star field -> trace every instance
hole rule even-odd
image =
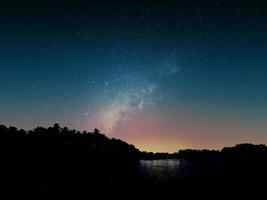
[[[193,2],[187,1],[154,1],[127,1],[96,1],[92,2],[74,1],[53,1],[43,2],[25,1],[3,4],[0,9],[0,72],[0,123],[30,129],[36,126],[49,126],[55,122],[80,130],[89,130],[98,128],[110,137],[117,137],[135,145],[140,149],[152,151],[175,151],[179,148],[217,148],[243,142],[267,143],[266,125],[267,105],[266,57],[267,45],[266,31],[267,27],[267,4],[261,1],[208,1]]]

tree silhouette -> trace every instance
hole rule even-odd
[[[0,126],[0,169],[1,177],[0,182],[7,188],[0,187],[0,191],[9,191],[8,195],[22,193],[17,191],[28,191],[28,195],[35,192],[43,198],[36,197],[32,199],[49,199],[44,192],[56,199],[79,199],[76,195],[87,196],[94,194],[110,194],[117,190],[132,194],[147,193],[156,195],[163,193],[165,198],[167,194],[173,195],[190,194],[192,190],[197,194],[207,190],[208,193],[221,194],[227,191],[239,194],[245,191],[258,192],[262,186],[258,178],[267,179],[267,147],[263,145],[243,144],[224,148],[220,151],[208,150],[199,150],[185,149],[173,154],[165,153],[141,152],[133,146],[121,140],[107,137],[96,128],[91,132],[85,131],[81,132],[65,127],[61,128],[57,123],[48,128],[40,127],[27,131],[13,127]],[[142,174],[147,172],[140,169],[139,159],[153,160],[158,159],[179,159],[180,164],[176,171],[171,171],[172,177],[161,182],[153,175]],[[63,198],[58,198],[57,193],[61,194]],[[158,165],[155,171],[160,171]],[[243,189],[238,190],[238,186]]]
[[[69,130],[67,127],[61,128],[57,122],[53,126],[48,128],[38,127],[33,130],[27,131],[13,127],[8,128],[3,125],[0,125],[0,147],[3,153],[5,151],[5,156],[14,159],[31,159],[40,160],[44,159],[48,160],[59,159],[84,159],[84,160],[97,157],[106,157],[104,158],[113,157],[125,157],[131,159],[137,159],[140,152],[133,146],[116,139],[109,139],[97,129],[92,132],[83,131],[82,133],[75,130]]]

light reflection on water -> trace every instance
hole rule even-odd
[[[155,179],[161,179],[166,178],[175,177],[178,175],[180,166],[180,161],[175,159],[166,159],[162,160],[141,160],[140,163],[141,173],[144,175],[153,177]]]
[[[186,193],[186,194],[192,190],[198,191],[202,191],[203,188],[213,188],[214,185],[217,190],[217,185],[223,181],[222,177],[223,173],[223,167],[220,161],[216,161],[211,162],[207,161],[176,159],[167,159],[165,160],[141,160],[139,163],[138,173],[136,175],[138,185],[142,187],[146,191],[152,194],[156,192],[167,194],[177,194]]]
[[[179,166],[180,162],[179,160],[169,159],[163,159],[161,160],[141,160],[140,163],[143,167],[154,170],[154,169],[161,170],[171,170],[175,169]]]
[[[220,176],[223,172],[223,167],[220,162],[206,162],[190,161],[175,159],[167,159],[163,160],[141,160],[139,164],[139,170],[138,175],[145,179],[149,179],[157,181],[167,180],[172,181],[172,180],[179,181],[190,180],[193,178],[200,178],[212,176],[213,177]]]

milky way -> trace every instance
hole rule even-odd
[[[177,73],[178,69],[176,65],[172,63],[172,65],[163,66],[158,69],[155,66],[155,70],[153,73],[141,72],[131,72],[123,75],[116,80],[120,80],[120,84],[119,89],[113,97],[109,94],[103,97],[110,99],[110,102],[101,109],[100,113],[97,113],[97,117],[99,122],[99,127],[103,128],[104,131],[108,133],[113,133],[114,129],[119,125],[130,123],[132,119],[135,115],[137,113],[143,112],[149,109],[153,109],[153,107],[159,101],[163,99],[162,89],[159,84],[161,78],[166,78]],[[157,77],[152,80],[148,80],[152,77]]]
[[[106,0],[92,1],[67,1],[63,3],[56,1],[46,1],[40,6],[39,1],[21,1],[0,5],[0,124],[11,125],[26,129],[31,129],[37,126],[47,127],[55,123],[82,131],[97,128],[109,137],[116,137],[133,144],[142,150],[153,151],[176,151],[180,148],[212,148],[217,149],[243,142],[267,143],[267,78],[267,62],[266,58],[267,46],[267,8],[266,3],[252,0],[241,1],[207,0],[191,2],[174,0],[166,1],[135,0],[113,1]]]

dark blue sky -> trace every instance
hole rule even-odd
[[[173,151],[179,147],[216,148],[242,142],[267,143],[266,125],[267,107],[267,61],[266,57],[267,47],[267,3],[256,1],[201,1],[193,3],[188,1],[145,1],[96,1],[89,3],[85,1],[66,1],[42,2],[20,1],[2,5],[0,9],[0,88],[1,92],[0,105],[0,122],[7,125],[14,125],[27,129],[37,126],[49,126],[55,122],[80,130],[98,127],[110,137],[118,137],[134,144],[142,149],[150,150]]]

